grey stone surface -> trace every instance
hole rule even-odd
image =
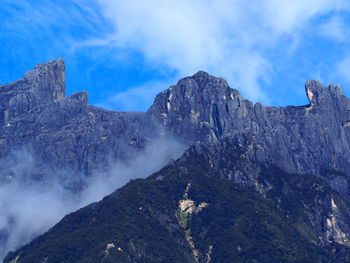
[[[263,106],[259,103],[254,104],[241,96],[238,91],[229,87],[225,80],[214,77],[204,72],[199,72],[195,75],[183,79],[173,86],[158,95],[149,111],[162,125],[190,143],[197,142],[216,142],[226,137],[232,138],[243,135],[250,138],[250,142],[255,159],[260,162],[273,164],[288,172],[295,173],[319,174],[325,170],[334,170],[350,174],[350,102],[339,87],[331,85],[327,87],[316,81],[312,80],[307,81],[305,87],[310,104],[302,106],[272,107]]]
[[[327,169],[350,174],[350,103],[339,87],[331,85],[326,87],[314,80],[307,81],[305,87],[310,104],[302,106],[269,107],[243,99],[237,90],[230,88],[225,80],[210,75],[201,71],[192,76],[180,80],[177,84],[158,94],[152,106],[146,113],[138,112],[117,112],[101,109],[88,105],[88,98],[86,92],[78,92],[65,98],[65,68],[63,60],[59,59],[43,64],[37,65],[34,70],[25,74],[24,78],[12,83],[0,86],[0,157],[6,165],[13,152],[27,147],[34,156],[36,161],[34,173],[38,176],[45,176],[49,171],[64,170],[84,176],[91,174],[92,170],[105,166],[110,158],[126,160],[136,151],[143,149],[148,142],[157,137],[171,134],[189,145],[197,143],[216,143],[223,138],[233,138],[244,136],[249,139],[251,157],[259,162],[272,164],[288,172],[302,174],[306,173],[319,175]],[[2,165],[2,178],[11,176],[9,171]]]
[[[177,161],[179,164],[191,156],[205,156],[205,163],[211,175],[227,179],[249,187],[254,186],[256,191],[265,197],[276,200],[279,207],[281,198],[290,198],[292,202],[299,202],[317,233],[318,242],[327,244],[333,242],[350,246],[350,226],[347,220],[350,216],[348,211],[350,175],[350,102],[339,87],[331,85],[326,87],[315,80],[306,81],[305,90],[310,103],[302,106],[272,107],[250,102],[242,97],[237,90],[230,88],[226,81],[201,71],[192,76],[181,79],[178,83],[157,95],[153,104],[147,112],[115,112],[94,107],[88,104],[88,94],[82,91],[65,97],[65,66],[61,59],[36,66],[34,70],[25,74],[24,78],[12,83],[0,86],[0,181],[9,181],[16,173],[12,169],[30,156],[34,159],[24,164],[21,171],[23,175],[37,178],[48,177],[58,173],[63,182],[67,181],[69,187],[80,188],[81,178],[91,175],[95,170],[108,166],[110,160],[131,160],[136,152],[142,149],[154,139],[163,136],[173,136],[188,145],[194,145]],[[290,178],[261,178],[264,167],[278,169],[295,174]],[[318,192],[307,203],[291,195],[294,185],[297,189],[295,196],[306,193],[307,189]],[[306,174],[312,175],[311,185],[303,185],[310,179]],[[6,239],[6,232],[0,233],[0,239]],[[162,181],[164,177],[160,176],[157,180]],[[186,173],[185,167],[181,172]],[[279,175],[279,170],[274,175]]]
[[[146,121],[145,113],[129,112],[116,112],[100,109],[87,104],[88,96],[86,92],[80,92],[64,97],[65,89],[65,66],[61,59],[36,66],[34,70],[25,74],[24,78],[13,83],[0,86],[0,147],[0,159],[2,180],[10,179],[13,174],[12,170],[7,166],[18,152],[27,151],[32,155],[35,161],[28,173],[36,177],[48,176],[54,172],[58,172],[62,175],[75,173],[77,177],[89,175],[96,169],[105,168],[111,159],[127,160],[133,152],[143,148],[147,142],[157,134],[157,127]]]
[[[62,59],[58,59],[48,63],[36,65],[34,70],[27,72],[23,78],[12,83],[0,86],[0,108],[1,112],[0,117],[0,123],[7,123],[10,119],[34,108],[39,105],[43,105],[62,100],[65,94],[65,66]]]

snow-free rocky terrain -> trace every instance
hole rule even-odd
[[[304,87],[310,104],[301,106],[269,107],[246,100],[224,80],[201,71],[192,76],[181,79],[178,83],[157,95],[153,104],[147,112],[117,112],[100,109],[89,105],[87,93],[79,92],[65,97],[65,66],[63,60],[59,59],[37,66],[20,80],[0,87],[0,183],[9,184],[19,176],[13,168],[15,150],[28,148],[36,163],[28,169],[21,170],[21,177],[44,181],[59,173],[58,180],[74,193],[84,190],[84,179],[107,167],[111,160],[129,161],[155,139],[171,137],[189,148],[183,155],[146,179],[133,180],[99,202],[92,204],[64,217],[57,225],[25,246],[7,255],[4,262],[48,262],[237,262],[350,262],[350,195],[349,191],[350,169],[350,101],[338,86],[326,86],[309,79]]]

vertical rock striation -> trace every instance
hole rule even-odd
[[[63,60],[59,59],[43,64],[37,65],[34,70],[26,73],[23,79],[0,87],[0,150],[0,157],[4,158],[9,155],[10,150],[30,145],[39,160],[39,166],[48,167],[52,169],[66,169],[87,175],[95,168],[97,163],[105,165],[108,158],[128,159],[131,153],[143,148],[153,138],[170,135],[177,137],[188,145],[199,143],[216,143],[225,138],[246,138],[250,146],[251,157],[258,162],[274,165],[290,173],[309,174],[321,174],[331,170],[350,174],[350,102],[339,87],[331,85],[327,87],[314,80],[307,81],[305,87],[310,104],[301,106],[272,107],[255,104],[243,98],[237,90],[230,88],[226,81],[201,71],[192,76],[181,79],[178,83],[157,95],[153,104],[146,113],[120,112],[109,111],[89,106],[87,93],[81,92],[65,97],[65,68]]]
[[[157,130],[155,126],[145,120],[145,113],[133,113],[115,112],[101,109],[88,105],[88,96],[86,92],[77,92],[65,98],[65,66],[62,58],[35,66],[34,70],[27,72],[22,79],[9,84],[0,86],[0,181],[13,176],[12,168],[8,166],[18,153],[25,151],[30,153],[35,161],[33,165],[27,169],[27,176],[46,177],[58,171],[64,179],[68,175],[75,174],[77,178],[70,178],[74,181],[79,181],[81,176],[89,175],[96,169],[102,169],[108,166],[108,162],[113,159],[126,160],[136,151],[145,147],[147,141],[154,137]]]
[[[63,99],[65,95],[65,66],[62,59],[57,59],[44,64],[40,64],[35,66],[34,70],[27,72],[23,78],[12,83],[0,86],[0,108],[1,112],[0,119],[0,123],[4,122],[5,124],[10,121],[11,118],[31,110],[37,106],[47,104],[58,101]]]
[[[231,89],[223,79],[214,77],[204,72],[199,72],[195,75],[180,80],[177,84],[164,91],[157,96],[154,103],[148,112],[168,129],[189,143],[200,142],[216,142],[225,137],[245,136],[249,138],[253,152],[257,161],[276,165],[288,172],[318,174],[325,170],[335,170],[350,173],[350,101],[338,86],[331,85],[327,87],[316,81],[312,80],[307,81],[305,87],[310,104],[302,106],[272,107],[267,107],[258,103],[254,104],[241,96],[237,90]]]

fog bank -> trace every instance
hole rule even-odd
[[[25,178],[23,175],[35,165],[35,159],[28,150],[16,151],[5,165],[10,169],[14,176],[6,179],[5,183],[0,184],[0,257],[1,261],[9,251],[24,245],[40,234],[42,234],[59,221],[63,216],[80,208],[92,202],[98,201],[118,188],[127,183],[130,179],[146,177],[164,166],[172,159],[178,158],[185,151],[185,146],[179,143],[175,139],[169,138],[158,138],[149,143],[143,151],[134,154],[136,155],[129,162],[111,161],[109,167],[104,167],[104,172],[96,172],[89,178],[83,178],[84,189],[78,193],[74,193],[62,184],[63,183],[56,178],[60,178],[59,174],[52,176],[51,175],[41,180]],[[7,175],[0,173],[0,178],[4,178]],[[68,176],[74,179],[75,173]]]

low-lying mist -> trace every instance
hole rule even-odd
[[[185,151],[185,146],[179,143],[175,139],[169,138],[160,138],[154,140],[147,145],[145,149],[135,154],[134,158],[128,162],[111,161],[109,166],[106,172],[97,172],[88,178],[83,179],[84,189],[77,193],[74,193],[63,185],[61,181],[57,179],[60,175],[48,176],[41,180],[24,178],[23,174],[35,165],[35,158],[26,150],[18,151],[12,155],[15,156],[6,165],[10,167],[14,177],[6,182],[0,185],[0,261],[4,258],[8,252],[26,244],[37,236],[45,232],[56,223],[65,215],[78,209],[92,202],[98,201],[118,188],[127,183],[130,179],[146,177],[164,166],[172,159],[178,158]],[[68,176],[74,178],[75,173]]]

